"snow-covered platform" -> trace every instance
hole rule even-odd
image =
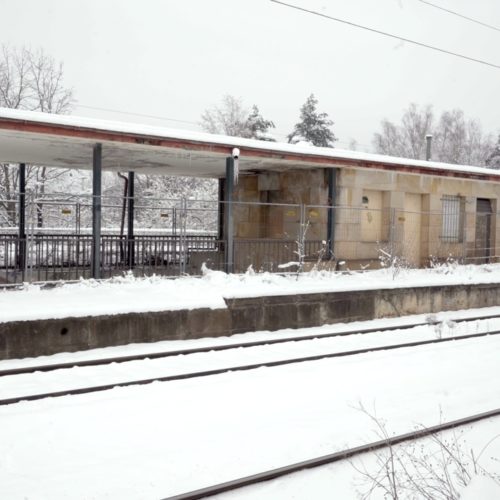
[[[0,360],[82,350],[93,348],[162,340],[225,336],[250,331],[308,327],[360,320],[500,305],[500,265],[496,265],[464,266],[448,265],[429,270],[383,270],[349,274],[317,272],[286,276],[249,273],[242,275],[227,275],[221,272],[207,271],[202,278],[187,277],[170,279],[156,277],[139,279],[130,276],[99,282],[89,280],[48,289],[30,284],[21,290],[0,292]]]

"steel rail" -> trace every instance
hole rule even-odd
[[[146,385],[155,382],[167,382],[218,375],[231,372],[246,371],[264,367],[273,367],[332,358],[344,357],[375,352],[400,349],[477,338],[496,335],[500,335],[500,330],[496,331],[457,336],[396,344],[353,350],[319,354],[310,356],[236,366],[186,373],[151,378],[120,382],[96,386],[77,388],[51,392],[0,399],[0,406],[15,404],[24,401],[31,401],[75,395],[106,391],[114,388]]]
[[[355,330],[330,333],[323,333],[291,337],[278,338],[236,343],[224,344],[177,350],[111,357],[96,359],[66,362],[14,368],[0,370],[0,377],[41,372],[47,372],[78,367],[86,367],[128,362],[149,359],[156,359],[184,355],[222,351],[233,349],[246,348],[292,342],[296,342],[353,335],[402,330],[406,330],[422,326],[439,324],[443,321],[430,322],[426,321],[409,324],[380,327],[374,327]],[[499,314],[483,316],[442,320],[459,323],[500,318]]]
[[[459,419],[405,433],[367,444],[339,451],[326,455],[314,458],[240,478],[165,498],[162,500],[196,500],[227,492],[274,479],[293,473],[337,462],[380,449],[423,438],[433,434],[486,419],[500,416],[500,408]]]

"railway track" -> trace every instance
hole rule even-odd
[[[407,324],[390,326],[385,328],[377,327],[368,328],[330,333],[321,333],[308,335],[268,339],[257,341],[223,344],[186,349],[121,356],[48,364],[0,370],[0,377],[33,373],[38,372],[48,372],[63,369],[108,365],[114,363],[120,363],[150,359],[158,359],[177,356],[221,351],[287,343],[348,336],[352,335],[405,330],[441,323],[440,321],[433,322],[426,321]],[[476,321],[500,318],[498,315],[477,316],[465,318],[447,319],[445,321],[457,324]]]
[[[122,381],[99,385],[17,396],[0,399],[0,406],[4,406],[18,403],[22,401],[34,401],[43,399],[100,392],[119,387],[126,387],[150,384],[154,382],[168,382],[216,375],[230,372],[245,371],[265,367],[273,367],[332,358],[337,358],[383,351],[411,348],[428,345],[492,336],[500,334],[500,330],[496,331],[468,334],[443,338],[435,338],[416,341],[391,344],[331,352],[322,352],[318,354],[239,365],[226,366],[219,368],[174,374],[131,380]],[[323,334],[289,338],[236,344],[230,344],[162,353],[153,353],[158,357],[166,357],[164,355],[173,356],[222,350],[268,345],[274,343],[293,342],[328,337],[355,335],[361,332],[357,330],[348,332],[339,332],[332,334]],[[103,359],[86,361],[84,366],[80,363],[66,363],[62,368],[92,366],[89,362],[102,363]],[[125,357],[128,361],[146,359],[149,355],[118,357],[122,363]],[[499,318],[495,315],[490,317],[459,319],[455,322],[474,321],[481,319]],[[428,322],[410,325],[404,325],[404,329],[428,324]],[[364,329],[363,333],[382,331],[381,328]],[[33,373],[37,367],[31,367],[29,371],[21,374]],[[397,327],[391,327],[388,331],[401,329],[401,325]],[[114,363],[116,358],[105,358],[113,360],[106,363]],[[20,375],[11,371],[10,375]],[[48,365],[52,367],[60,365]]]
[[[474,423],[486,419],[500,416],[500,408],[476,414],[456,420],[394,436],[381,440],[314,458],[247,476],[169,497],[162,500],[197,500],[232,491],[248,486],[279,478],[297,472],[329,464],[354,457],[359,455],[406,442],[416,440],[440,432],[452,429],[457,427]]]

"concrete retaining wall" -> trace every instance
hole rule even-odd
[[[500,305],[500,284],[440,286],[397,289],[340,292],[230,299],[226,299],[227,309],[205,309],[123,314],[106,316],[11,322],[0,324],[0,359],[8,359],[52,354],[58,352],[71,352],[100,347],[121,345],[132,343],[220,336],[257,330],[272,330],[318,326],[325,324],[453,310],[484,307]]]

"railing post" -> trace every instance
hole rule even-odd
[[[303,270],[305,258],[305,245],[307,229],[306,212],[306,205],[302,204],[300,206],[300,225],[298,245],[298,257],[299,261],[298,272],[302,272]]]
[[[91,268],[91,277],[98,280],[101,276],[101,223],[102,201],[101,197],[102,181],[102,145],[98,143],[94,145],[93,152],[93,169],[92,184],[93,188],[92,197],[92,245]]]
[[[26,260],[26,165],[22,162],[19,166],[19,201],[18,228],[19,232],[18,235],[19,245],[18,266],[21,271],[22,281],[25,282]]]
[[[28,215],[28,219],[26,241],[25,279],[25,281],[29,282],[33,281],[33,266],[38,267],[38,273],[40,273],[39,267],[39,250],[35,235],[35,223],[36,215],[35,198],[34,194],[28,192],[27,199]]]
[[[225,189],[225,204],[224,208],[225,222],[225,229],[224,233],[225,237],[225,269],[226,273],[233,273],[234,269],[234,237],[233,214],[233,201],[234,179],[234,157],[226,157],[226,176],[224,185]]]

